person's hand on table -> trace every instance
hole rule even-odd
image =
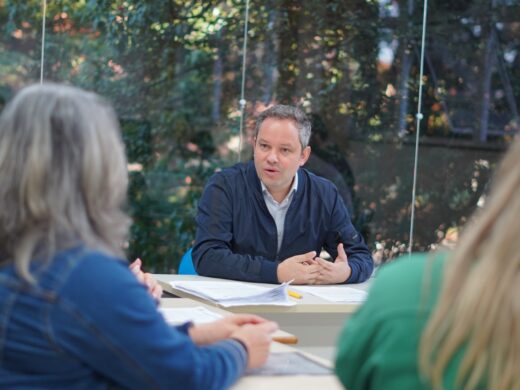
[[[279,264],[277,268],[277,277],[279,282],[287,282],[292,280],[292,284],[314,284],[320,273],[321,266],[314,260],[316,254],[315,250],[301,255],[298,255],[288,258]]]
[[[198,345],[202,345],[209,344],[231,337],[231,335],[245,325],[254,325],[269,322],[265,319],[256,315],[246,314],[240,314],[236,315],[225,316],[224,318],[210,323],[193,326],[189,328],[189,334],[193,341]]]
[[[345,282],[350,276],[352,271],[349,265],[347,256],[342,243],[337,246],[338,255],[333,263],[318,257],[314,260],[319,264],[320,268],[319,274],[315,280],[315,284],[336,284]]]
[[[136,259],[133,263],[131,263],[129,267],[136,277],[142,284],[146,286],[150,294],[154,299],[157,303],[161,298],[162,294],[162,288],[155,278],[149,273],[143,272],[141,268],[142,266],[142,262],[140,259]]]
[[[246,324],[231,334],[231,338],[236,339],[243,343],[245,345],[248,355],[248,368],[255,368],[261,366],[266,362],[269,355],[271,342],[272,342],[272,334],[278,329],[278,325],[275,322],[269,321],[257,324]]]

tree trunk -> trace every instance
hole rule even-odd
[[[405,37],[403,44],[404,47],[402,55],[401,71],[399,89],[399,107],[398,126],[397,128],[399,137],[406,135],[408,107],[409,107],[409,82],[412,63],[412,55],[410,45],[410,41],[408,37]],[[413,25],[411,21],[413,16],[413,0],[408,0],[407,19],[408,21],[406,34],[412,33]]]
[[[220,119],[220,114],[222,94],[222,86],[223,64],[222,56],[223,56],[221,45],[221,34],[218,34],[217,39],[217,57],[214,64],[213,69],[213,97],[212,112],[211,116],[214,123],[218,123]]]
[[[278,20],[278,10],[272,2],[270,1],[268,21],[268,30],[271,32],[266,40],[265,46],[265,81],[262,101],[264,104],[268,104],[272,102],[274,93],[274,89],[277,81],[278,55],[278,43],[277,43],[279,27],[277,26]]]
[[[482,87],[482,95],[480,118],[480,125],[478,131],[474,136],[475,141],[486,142],[487,138],[489,122],[490,94],[491,96],[491,83],[492,73],[496,56],[495,34],[493,30],[490,30],[487,41],[484,55]]]

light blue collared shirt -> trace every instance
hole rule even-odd
[[[298,186],[298,172],[296,172],[293,182],[292,186],[287,195],[280,203],[275,200],[269,192],[267,188],[261,180],[262,193],[264,200],[269,211],[273,219],[274,219],[277,230],[277,254],[280,250],[283,238],[284,232],[284,224],[287,211],[290,205]]]

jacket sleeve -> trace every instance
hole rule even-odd
[[[49,319],[54,346],[81,363],[95,375],[126,388],[136,389],[151,388],[221,389],[229,387],[244,373],[247,362],[247,353],[238,341],[224,340],[208,346],[196,346],[183,329],[169,326],[157,310],[152,299],[144,288],[121,262],[105,258],[97,259],[86,259],[73,273],[59,294],[60,300],[50,308]]]
[[[233,183],[228,183],[223,175],[218,173],[211,178],[206,187],[199,202],[196,220],[197,226],[196,238],[192,254],[195,268],[200,275],[255,282],[272,283],[278,283],[277,272],[277,262],[264,257],[247,254],[233,253],[232,244],[234,233],[233,219],[235,210],[234,200],[230,187]],[[261,239],[260,236],[253,239]]]
[[[374,265],[372,256],[361,235],[352,224],[351,219],[345,206],[335,186],[330,197],[332,206],[330,226],[324,245],[324,247],[334,260],[337,256],[337,245],[342,241],[352,271],[351,276],[347,279],[346,283],[359,283],[363,282],[369,278],[373,271]]]

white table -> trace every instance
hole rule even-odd
[[[277,322],[281,329],[298,337],[298,349],[329,359],[334,359],[338,336],[347,318],[358,308],[360,304],[335,303],[304,293],[301,299],[294,299],[297,305],[289,307],[275,306],[243,306],[226,308],[229,312],[238,313],[254,313]],[[230,282],[229,280],[192,275],[156,274],[156,278],[161,284],[166,292],[181,297],[193,299],[211,306],[220,307],[212,302],[175,289],[168,282],[177,281],[198,280]],[[369,282],[354,284],[348,286],[362,290],[368,290]],[[267,287],[275,287],[271,284],[254,283],[255,285]]]
[[[344,388],[334,374],[329,375],[301,375],[279,376],[243,376],[232,388],[235,390],[289,390],[295,389],[302,390],[314,390],[318,389],[329,390],[339,390]],[[299,350],[301,348],[295,348],[285,345],[277,343],[273,343],[271,347],[271,352],[281,352]],[[308,353],[302,352],[309,358],[331,367],[331,363],[327,360]]]
[[[296,388],[302,390],[326,389],[331,390],[342,389],[342,385],[332,373],[331,375],[300,375],[278,376],[245,376],[238,380],[236,384],[232,387],[235,390],[284,390]],[[231,313],[219,308],[214,305],[209,305],[199,301],[187,298],[162,298],[160,306],[163,308],[181,308],[202,306],[221,315],[228,315]],[[271,352],[275,353],[280,352],[288,352],[297,350],[304,354],[309,358],[329,367],[333,368],[331,361],[304,351],[301,351],[299,347],[294,348],[274,341],[271,346]],[[275,333],[273,340],[277,337],[282,339],[286,338],[290,339],[291,335],[286,332],[280,330]]]

